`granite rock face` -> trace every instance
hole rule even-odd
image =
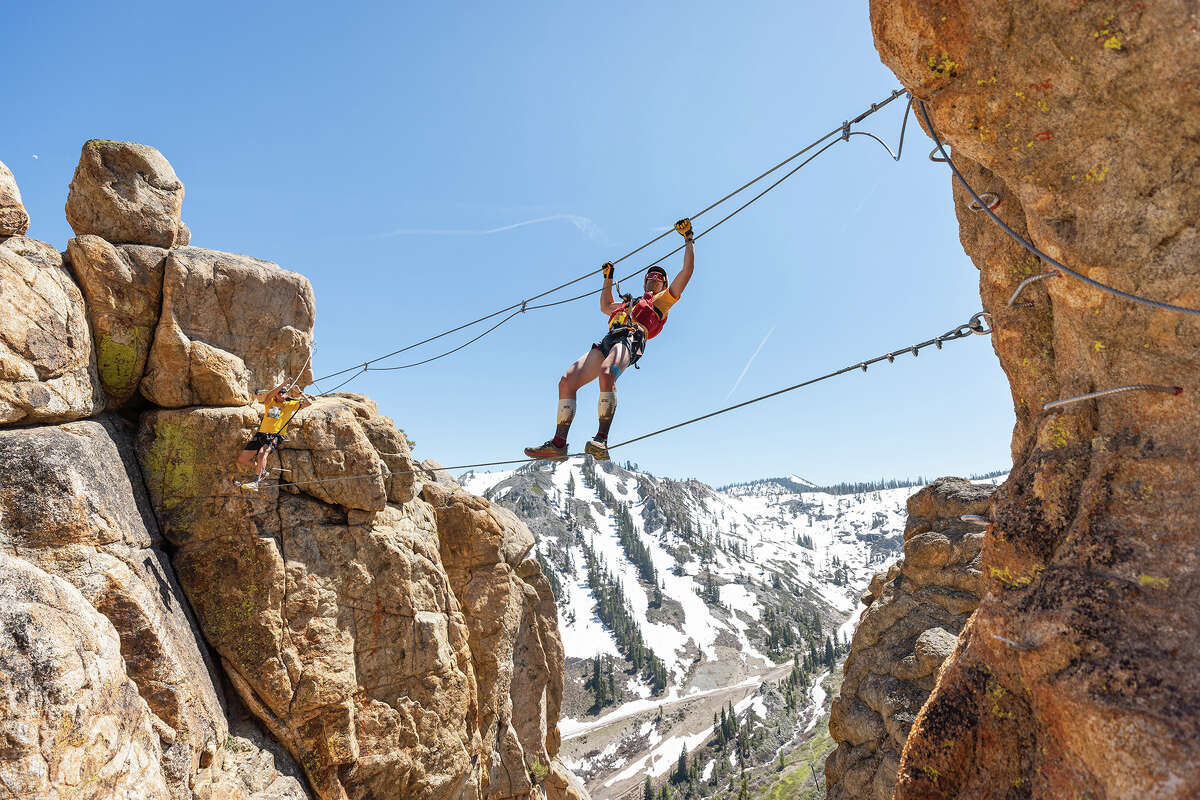
[[[305,277],[252,257],[190,247],[171,249],[163,267],[162,305],[140,386],[143,396],[159,407],[176,408],[193,405],[232,406],[246,404],[256,391],[274,386],[304,370],[300,378],[301,386],[312,380],[311,369],[304,367],[311,351],[315,312],[312,288]]]
[[[163,276],[167,250],[144,245],[114,245],[95,235],[84,235],[69,241],[67,250],[70,266],[85,298],[88,318],[95,342],[98,372],[106,398],[112,407],[122,406],[136,393],[143,373],[161,308]]]
[[[1199,528],[1200,396],[1193,383],[1200,370],[1200,319],[1110,296],[1066,275],[1046,279],[1025,293],[1029,306],[1008,307],[1008,297],[1024,277],[1047,271],[980,214],[967,211],[964,190],[953,187],[963,246],[981,272],[981,296],[997,327],[992,342],[1011,385],[1016,416],[1011,477],[993,496],[983,548],[984,597],[914,725],[902,758],[896,797],[1196,797],[1200,792],[1200,608],[1195,598],[1200,551],[1192,532]],[[928,108],[933,124],[976,189],[998,195],[997,213],[1051,256],[1101,282],[1159,301],[1200,308],[1200,93],[1196,3],[968,3],[925,0],[878,0],[871,4],[872,28],[883,60]],[[1140,390],[1074,403],[1054,413],[1041,413],[1044,402],[1136,383],[1184,387],[1182,394]]]
[[[29,225],[29,217],[22,202],[18,186],[12,173],[7,166],[0,162],[0,236],[22,235],[27,232]]]
[[[0,489],[0,544],[5,552],[72,585],[117,634],[126,673],[149,708],[161,773],[171,799],[182,800],[196,796],[221,796],[218,790],[230,783],[223,761],[229,737],[219,685],[167,558],[159,548],[159,536],[124,421],[112,416],[54,426],[38,426],[0,431],[0,462],[5,465],[4,489]],[[259,750],[244,746],[240,752],[260,754]]]
[[[183,188],[161,154],[140,144],[88,142],[72,185],[67,212],[77,235],[65,253],[22,235],[0,236],[0,423],[18,423],[0,430],[0,602],[6,745],[0,751],[0,779],[11,791],[34,797],[132,797],[171,800],[280,800],[397,797],[434,800],[587,800],[574,777],[556,760],[564,662],[553,595],[531,551],[533,536],[515,517],[465,493],[440,465],[414,463],[408,438],[365,396],[345,392],[322,398],[293,420],[259,493],[234,487],[235,458],[259,424],[264,409],[249,403],[251,394],[292,377],[308,383],[315,301],[307,279],[255,258],[185,246],[191,234],[178,217]]]
[[[160,766],[159,738],[152,728],[152,714],[125,672],[118,636],[109,623],[71,585],[18,558],[0,552],[0,696],[4,697],[0,724],[6,742],[0,764],[0,781],[12,797],[43,799],[70,797],[85,800],[168,800],[170,796]]]
[[[556,724],[562,701],[562,674],[565,655],[557,632],[555,600],[536,560],[528,558],[535,542],[532,533],[511,512],[465,492],[449,490],[437,483],[425,483],[421,496],[433,506],[437,518],[442,559],[470,630],[471,655],[478,687],[479,727],[483,737],[484,773],[488,775],[487,798],[525,797],[535,788],[531,778],[537,764],[548,769],[560,743]]]
[[[250,408],[161,409],[144,415],[137,451],[164,534],[175,548],[174,565],[203,628],[243,701],[297,758],[320,797],[494,798],[528,796],[537,763],[548,769],[556,752],[563,659],[552,595],[536,561],[527,560],[533,536],[516,518],[478,498],[428,483],[416,497],[407,442],[363,397],[350,395],[322,399],[295,420],[276,461],[285,471],[284,485],[246,496],[230,484],[228,465],[258,420]]]
[[[20,235],[0,240],[0,423],[60,422],[85,417],[103,410],[104,403],[96,368],[83,298],[57,252],[50,246]]]
[[[939,478],[909,499],[904,559],[873,579],[863,601],[868,605],[854,634],[841,688],[831,707],[830,732],[838,745],[825,764],[829,800],[889,800],[895,787],[902,749],[917,713],[932,691],[939,667],[954,649],[958,634],[979,602],[982,529],[959,520],[962,514],[985,514],[993,487],[976,486],[960,478]]]
[[[184,188],[167,159],[155,148],[137,143],[102,140],[90,140],[83,145],[79,162],[72,180],[66,205],[67,221],[77,236],[93,234],[114,243],[144,244],[167,248],[175,245],[182,224],[180,218],[184,193]]]

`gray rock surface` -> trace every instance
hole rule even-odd
[[[95,610],[72,585],[16,557],[0,551],[0,734],[4,743],[0,765],[0,781],[10,797],[34,800],[69,798],[79,800],[170,800],[165,780],[160,768],[159,737],[152,728],[153,716],[126,673],[119,638],[107,619]]]
[[[897,781],[901,752],[918,711],[933,689],[939,668],[955,649],[956,638],[979,601],[982,529],[959,520],[961,514],[984,514],[994,487],[978,486],[960,478],[939,478],[909,499],[904,558],[886,572],[875,575],[863,599],[868,606],[853,637],[840,692],[832,703],[829,729],[838,745],[825,764],[829,800],[889,800]]]

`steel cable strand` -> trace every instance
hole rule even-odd
[[[984,320],[990,321],[990,315],[979,311],[966,323],[931,339],[863,361],[858,362],[821,376],[708,413],[610,446],[609,451],[646,439],[808,386],[856,370],[866,372],[869,366],[884,361],[894,363],[896,357],[908,353],[916,357],[922,349],[933,345],[940,350],[944,343],[967,337],[973,334],[985,335],[992,333],[992,328]],[[411,470],[378,472],[332,478],[277,483],[279,487],[296,486],[389,476],[428,473],[424,468]],[[448,466],[441,468],[447,471],[530,463],[546,459],[524,458]],[[583,451],[568,454],[560,460],[586,455]]]
[[[918,100],[919,109],[928,129],[936,144],[936,148],[941,154],[957,179],[990,218],[995,223],[1015,241],[1028,251],[1060,271],[1104,292],[1150,307],[1192,315],[1200,316],[1200,309],[1174,305],[1140,296],[1106,285],[1063,264],[1050,256],[1025,239],[999,218],[970,185],[951,159],[932,124],[923,100]]]
[[[800,169],[819,156],[834,145],[843,140],[840,138],[828,143],[815,153],[788,172],[754,197],[707,228],[694,236],[694,240],[699,240],[742,211],[793,175]],[[529,306],[529,310],[542,309],[576,301],[603,292],[602,288],[568,298],[548,303]],[[671,257],[685,248],[686,244],[680,245],[654,261],[638,270],[620,279],[620,281],[625,281],[645,272],[651,267]]]
[[[410,350],[516,309],[529,310],[548,307],[584,298],[596,292],[591,292],[557,303],[529,305],[532,301],[540,299],[598,274],[602,268],[597,268],[573,279],[494,312],[367,361],[315,378],[314,383],[341,375]],[[831,131],[691,216],[694,220],[773,173],[831,137],[844,132],[847,124],[856,124],[887,105],[904,93],[904,89],[895,89],[890,96],[878,103],[872,103],[870,108],[854,119]],[[669,229],[613,261],[613,265],[621,263],[670,235],[673,230]],[[648,269],[648,266],[627,277],[632,277]]]

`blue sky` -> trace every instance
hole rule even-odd
[[[890,93],[899,83],[877,59],[865,3],[685,3],[330,4],[213,2],[204,5],[44,3],[7,11],[3,74],[17,77],[0,143],[0,158],[14,171],[32,219],[30,234],[64,248],[70,234],[62,208],[81,144],[88,138],[131,139],[159,147],[187,187],[183,213],[197,246],[252,254],[307,275],[317,295],[317,375],[358,363],[522,299],[625,253]],[[940,334],[979,310],[978,273],[958,244],[948,169],[925,158],[932,144],[912,121],[900,164],[864,136],[840,143],[698,245],[695,278],[641,364],[621,378],[612,441],[620,441]],[[1008,467],[1012,412],[1007,384],[986,337],[972,338],[776,398],[613,452],[657,474],[721,483],[794,472],[820,483],[887,476],[960,474]],[[452,465],[511,458],[552,434],[557,376],[604,331],[597,300],[591,298],[517,318],[473,346],[424,368],[366,374],[345,388],[371,395],[417,445],[416,454]],[[570,443],[578,448],[594,431],[597,387],[584,389]],[[895,145],[904,106],[899,100],[861,126]],[[470,338],[476,328],[405,355],[426,357]],[[623,266],[642,267],[678,244],[675,235]]]

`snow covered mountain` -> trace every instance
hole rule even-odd
[[[714,701],[722,709],[727,700],[742,709],[763,701],[752,696],[766,678],[782,679],[796,658],[814,676],[831,665],[848,639],[860,608],[858,599],[873,573],[886,569],[902,552],[906,500],[921,487],[862,484],[825,492],[796,474],[715,489],[695,480],[675,481],[589,458],[558,463],[541,462],[505,472],[467,473],[459,479],[465,489],[514,510],[535,532],[538,553],[558,599],[561,632],[568,662],[563,714],[564,757],[598,796],[613,796],[629,781],[662,774],[674,766],[681,747],[691,750],[712,733]]]

